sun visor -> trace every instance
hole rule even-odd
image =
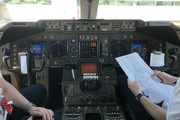
[[[0,46],[1,46],[7,43],[16,41],[23,38],[27,37],[31,35],[39,33],[44,31],[44,27],[42,26],[38,26],[34,24],[36,23],[32,22],[11,22],[0,29]]]
[[[167,42],[168,42],[174,45],[179,46],[180,46],[180,28],[172,23],[168,21],[149,21],[151,22],[146,22],[144,25],[144,27],[138,27],[136,30],[136,32],[153,38]]]

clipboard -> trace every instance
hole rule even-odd
[[[161,67],[165,65],[165,61],[164,63],[165,59],[165,53],[162,53],[162,51],[153,51],[153,53],[151,53],[150,58],[150,66],[153,67]]]

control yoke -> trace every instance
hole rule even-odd
[[[31,52],[30,51],[26,51],[20,52],[18,54],[19,61],[19,65],[18,67],[10,68],[7,62],[7,60],[11,57],[9,56],[10,54],[10,50],[6,48],[2,48],[2,50],[1,50],[3,57],[4,55],[3,60],[3,62],[5,66],[6,69],[11,72],[21,72],[21,74],[28,74],[34,72],[41,72],[44,68],[46,64],[46,55],[44,50],[42,54],[42,58],[41,67],[39,68],[35,68],[34,65],[35,67],[34,62],[34,58]]]
[[[168,50],[168,51],[170,55],[168,56],[173,60],[172,63],[169,64],[169,66],[171,69],[174,68],[175,64],[177,60],[177,56],[176,55],[179,51],[180,50],[176,47],[174,47]]]

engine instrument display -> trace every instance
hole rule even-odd
[[[45,53],[46,49],[46,41],[30,41],[29,44],[30,42],[29,46],[30,50],[32,53],[35,59],[36,58],[40,58],[38,57],[42,56],[42,52],[44,51]]]
[[[97,42],[80,42],[80,58],[97,58]]]
[[[81,67],[80,71],[81,70],[80,72],[81,74],[86,73],[94,73],[98,74],[98,72],[97,63],[80,63],[80,69]]]
[[[102,64],[102,69],[105,70],[114,70],[114,68],[112,64]]]
[[[110,56],[111,58],[125,55],[127,54],[127,41],[112,41],[111,44],[111,52]]]
[[[50,58],[67,58],[67,41],[50,41]]]
[[[132,41],[131,44],[131,53],[135,52],[139,53],[140,56],[146,56],[147,52],[147,41]]]

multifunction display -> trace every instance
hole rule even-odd
[[[80,42],[80,58],[97,58],[97,42]]]
[[[131,44],[131,53],[136,52],[141,56],[146,56],[147,52],[147,41],[132,41]]]
[[[50,41],[50,58],[67,58],[67,41]]]
[[[34,58],[38,58],[43,55],[41,54],[44,53],[45,55],[46,51],[46,41],[30,41],[29,44],[30,42],[29,46],[30,50],[32,53],[34,57]]]

